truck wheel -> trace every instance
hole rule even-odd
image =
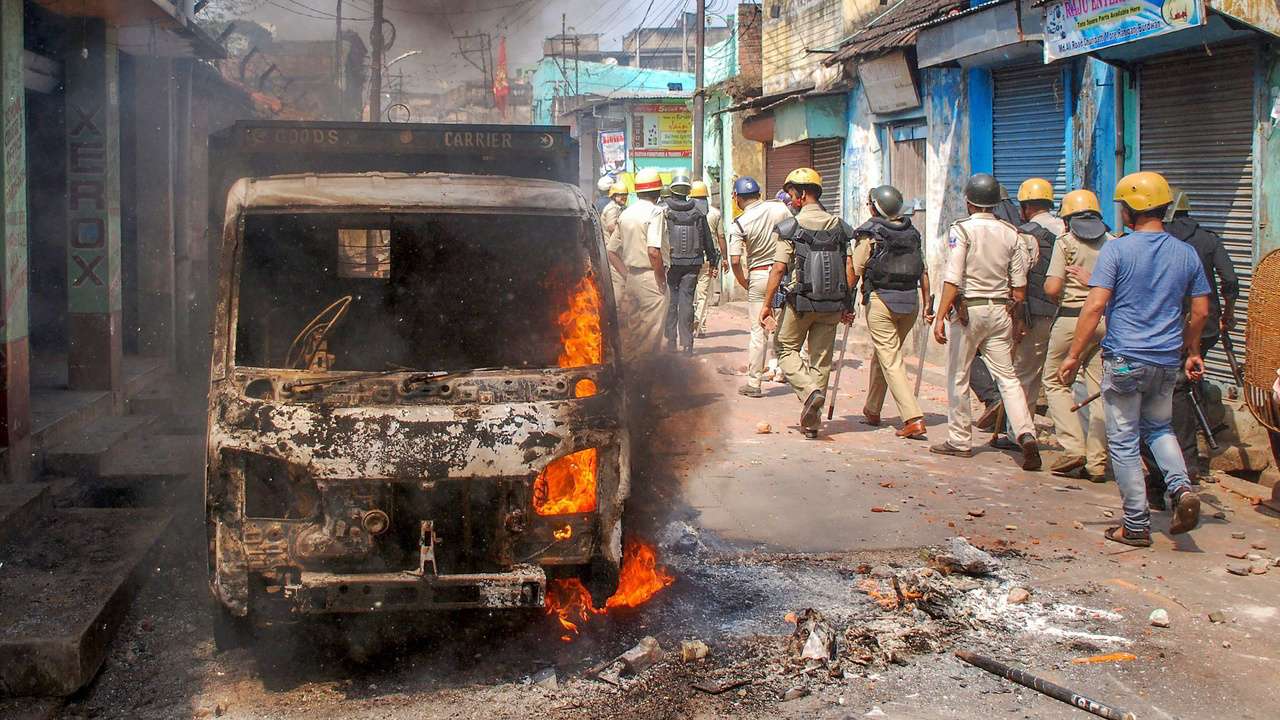
[[[617,590],[619,582],[620,572],[619,566],[600,557],[595,557],[588,568],[584,583],[589,592],[596,607],[603,608],[606,602]]]
[[[215,602],[212,611],[214,641],[216,652],[223,652],[249,646],[254,641],[254,630],[252,616],[239,617],[234,615],[224,606]]]

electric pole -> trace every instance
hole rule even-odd
[[[343,92],[345,88],[342,58],[342,50],[343,0],[337,0],[335,13],[336,19],[334,62],[335,84],[339,88],[338,101],[338,116],[345,120],[345,110],[343,106],[345,97]]]
[[[682,49],[681,66],[681,72],[688,72],[688,56],[689,52],[688,45],[688,14],[685,10],[685,6],[682,5],[681,10]]]
[[[695,178],[702,179],[704,172],[704,156],[705,88],[704,90],[706,43],[706,0],[697,0],[696,29],[695,89],[693,119],[693,173]]]
[[[381,122],[382,71],[384,59],[383,14],[383,0],[373,0],[373,27],[370,38],[371,42],[371,69],[369,113],[369,121],[374,122]]]

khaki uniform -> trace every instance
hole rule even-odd
[[[1027,399],[1029,413],[1034,417],[1036,405],[1041,392],[1041,378],[1049,344],[1050,333],[1055,319],[1052,315],[1037,314],[1033,311],[1030,315],[1030,320],[1026,323],[1024,337],[1015,345],[1013,361],[1015,373]],[[1048,230],[1058,237],[1066,233],[1066,226],[1063,220],[1048,212],[1041,212],[1030,220]],[[1040,259],[1039,241],[1032,236],[1023,234],[1022,238],[1027,255],[1027,269],[1034,267]]]
[[[782,314],[777,331],[778,366],[802,402],[815,390],[826,390],[830,374],[835,341],[842,312],[797,312],[789,303]],[[795,217],[801,228],[812,230],[828,230],[838,226],[841,220],[823,210],[816,204],[810,204],[801,209]],[[794,254],[794,243],[779,237],[774,261],[791,267]],[[802,350],[807,350],[809,361],[801,357]]]
[[[1066,273],[1066,266],[1081,266],[1091,272],[1102,246],[1111,238],[1106,236],[1091,245],[1069,233],[1058,237],[1048,271],[1048,276],[1063,279],[1064,283],[1059,313],[1053,324],[1042,377],[1048,404],[1048,413],[1054,424],[1056,434],[1066,456],[1086,458],[1085,470],[1092,476],[1104,475],[1107,457],[1104,413],[1094,405],[1079,412],[1070,411],[1074,401],[1072,389],[1059,381],[1058,372],[1072,345],[1078,318],[1090,288]],[[1099,392],[1102,369],[1100,345],[1106,329],[1104,318],[1081,357],[1082,377],[1089,395]],[[1088,430],[1086,435],[1080,413],[1088,412]]]
[[[1012,361],[1012,319],[1009,313],[1010,290],[1014,287],[1025,287],[1028,256],[1018,229],[987,212],[980,212],[952,225],[948,238],[948,254],[943,281],[957,286],[968,310],[969,322],[967,327],[956,319],[948,320],[948,385],[949,445],[965,451],[971,448],[972,421],[969,376],[974,357],[979,350],[998,387],[1016,439],[1035,432],[1022,388],[1015,376]]]
[[[640,199],[620,213],[614,248],[609,248],[619,255],[627,269],[621,310],[624,316],[622,341],[624,361],[631,362],[655,355],[661,350],[667,299],[666,288],[659,285],[648,255],[650,247],[662,250],[664,264],[670,260],[663,209],[648,200]]]
[[[712,268],[710,264],[704,264],[698,275],[695,293],[694,326],[696,331],[700,336],[705,330],[705,325],[709,307],[713,297],[719,295],[719,287],[713,288],[711,273]],[[708,224],[711,230],[714,241],[717,247],[723,247],[724,237],[721,211],[713,206],[708,206],[706,214]]]
[[[873,346],[870,368],[869,386],[864,406],[864,413],[880,415],[887,392],[892,394],[904,424],[924,417],[904,366],[904,347],[914,328],[918,311],[908,313],[894,312],[882,301],[877,292],[872,291],[867,304],[867,325]],[[852,259],[855,275],[863,277],[873,249],[874,241],[868,237],[860,241],[853,251]]]
[[[761,387],[768,345],[770,341],[769,335],[757,322],[766,299],[764,295],[777,247],[777,236],[774,231],[778,223],[791,217],[790,210],[781,201],[756,201],[745,208],[737,219],[729,227],[729,255],[742,259],[748,280],[747,296],[751,335],[749,339],[747,385],[756,388]]]
[[[617,252],[616,248],[620,246],[620,238],[615,237],[619,230],[619,219],[624,208],[611,200],[607,206],[600,213],[601,228],[605,239],[606,249],[612,249]],[[610,272],[616,298],[621,298],[626,278],[610,265]]]

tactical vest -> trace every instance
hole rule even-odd
[[[859,228],[855,233],[870,235],[875,243],[865,273],[863,284],[864,300],[875,290],[889,290],[910,291],[919,288],[919,279],[925,270],[921,237],[908,218],[895,223],[879,218],[873,218]]]
[[[853,231],[842,220],[836,227],[826,230],[811,230],[801,227],[794,218],[788,218],[776,227],[779,237],[794,243],[794,256],[788,294],[797,312],[837,312],[850,309],[852,300],[846,272],[847,246]]]
[[[1027,276],[1027,308],[1033,316],[1053,317],[1057,312],[1057,305],[1047,295],[1044,288],[1056,238],[1053,232],[1034,222],[1028,222],[1019,228],[1020,232],[1030,235],[1036,239],[1039,247],[1039,258],[1035,265],[1029,268]]]
[[[702,265],[705,260],[706,239],[702,236],[704,216],[693,201],[680,202],[672,200],[665,210],[671,254],[671,265],[676,266]]]

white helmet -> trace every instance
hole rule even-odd
[[[611,176],[605,175],[598,180],[597,185],[598,191],[602,194],[608,194],[615,182],[615,181]]]

